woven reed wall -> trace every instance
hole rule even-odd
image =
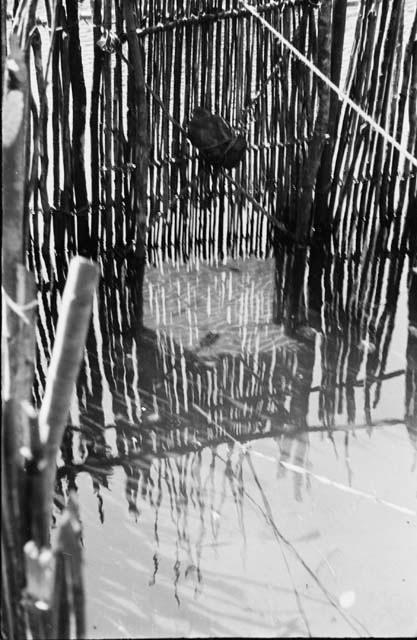
[[[152,247],[167,248],[168,255],[186,257],[195,251],[206,257],[226,253],[237,255],[254,253],[260,255],[271,247],[271,227],[267,216],[287,221],[296,194],[305,144],[312,131],[316,88],[309,74],[298,65],[291,63],[288,54],[236,0],[191,3],[144,3],[140,35],[145,51],[147,82],[153,91],[149,95],[150,166],[149,179],[151,226],[149,242]],[[218,114],[247,136],[249,149],[242,164],[234,171],[209,172],[180,128],[187,123],[195,107],[200,105]],[[306,2],[259,3],[262,16],[315,59],[317,48],[316,11]]]
[[[148,2],[96,0],[87,38],[77,2],[58,0],[55,16],[47,0],[46,20],[38,20],[31,37],[31,54],[34,64],[31,83],[32,149],[28,211],[32,244],[49,252],[51,236],[57,253],[69,250],[94,256],[103,251],[124,256],[146,219],[148,255],[153,262],[159,256],[185,259],[197,254],[207,258],[222,255],[266,255],[271,248],[273,235],[308,239],[313,228],[335,232],[335,248],[343,253],[353,243],[359,252],[377,224],[373,212],[382,198],[389,219],[406,210],[414,174],[406,162],[333,94],[236,0],[193,2]],[[392,134],[412,150],[415,144],[412,37],[410,30],[415,11],[410,2],[361,0],[347,85],[352,98]],[[258,2],[258,12],[336,83],[340,84],[345,30],[344,0],[334,0],[332,15],[325,6],[307,0]],[[214,172],[199,160],[199,154],[186,137],[185,128],[194,108],[200,104],[219,114],[247,137],[249,149],[237,169]],[[50,44],[50,91],[44,83]]]
[[[148,227],[147,244],[151,261],[161,249],[163,257],[184,258],[197,254],[207,258],[228,253],[266,255],[272,246],[271,220],[295,227],[294,209],[307,147],[313,131],[318,88],[313,76],[289,55],[236,0],[217,2],[156,2],[142,3],[96,0],[93,7],[93,53],[80,38],[79,7],[73,0],[57,1],[55,19],[49,4],[44,23],[39,19],[32,36],[32,50],[36,71],[32,80],[33,152],[31,178],[31,235],[34,245],[49,250],[51,236],[57,253],[69,250],[91,255],[115,249],[123,255],[134,238],[139,216],[146,215]],[[197,151],[186,138],[184,129],[194,108],[200,104],[217,113],[247,136],[249,149],[242,164],[235,170],[214,172],[200,162]],[[317,63],[317,9],[311,3],[300,0],[293,3],[283,2],[258,3],[261,14]],[[51,39],[47,27],[54,33],[50,59],[51,93],[45,88],[44,78]],[[143,64],[144,82],[138,87],[137,70],[140,53]],[[139,38],[128,41],[133,25]]]
[[[223,252],[264,254],[270,249],[272,225],[268,216],[295,234],[302,212],[300,192],[311,157],[319,96],[314,76],[296,61],[246,12],[233,3],[143,3],[137,27],[142,48],[150,146],[146,204],[149,258],[156,261],[159,256],[181,259],[197,254],[210,258]],[[398,151],[371,130],[352,110],[331,94],[328,98],[329,112],[328,132],[311,203],[311,221],[307,223],[312,246],[294,248],[293,241],[277,247],[276,320],[289,326],[296,315],[324,334],[322,349],[323,387],[320,392],[323,422],[332,426],[335,414],[347,403],[350,419],[354,419],[353,385],[364,360],[366,364],[367,407],[371,406],[370,388],[385,373],[404,265],[408,254],[411,269],[416,260],[415,237],[416,172]],[[39,181],[34,183],[34,198],[40,196],[47,237],[48,219],[54,222],[55,247],[121,252],[133,237],[140,201],[140,176],[134,162],[139,133],[134,125],[137,111],[129,64],[129,46],[126,40],[124,4],[108,2],[95,4],[95,46],[90,107],[91,183],[82,188],[83,163],[67,173],[60,170],[80,147],[80,123],[76,89],[81,83],[68,73],[69,58],[74,66],[77,56],[64,56],[66,46],[76,50],[76,38],[65,45],[61,31],[57,32],[52,61],[60,71],[48,118],[41,114],[46,127],[52,126],[55,153],[47,169],[40,130]],[[416,8],[409,2],[361,0],[347,87],[351,97],[416,155]],[[207,173],[182,130],[195,105],[203,104],[244,130],[251,145],[242,165],[232,172]],[[325,47],[318,34],[318,9],[308,2],[278,3],[259,4],[259,12],[319,64],[319,47]],[[334,3],[331,78],[340,77],[340,43],[334,34],[345,29]],[[47,174],[52,170],[54,182],[53,200],[57,205],[48,210]],[[123,274],[116,274],[113,281],[129,297]],[[66,120],[71,95],[74,114]],[[32,230],[36,242],[36,214]],[[278,229],[278,237],[289,238]]]
[[[124,256],[137,238],[137,228],[147,224],[146,243],[151,261],[159,256],[186,259],[191,256],[266,255],[272,246],[273,232],[307,241],[313,228],[334,231],[335,248],[343,253],[353,243],[359,252],[373,232],[379,215],[372,212],[385,200],[386,218],[403,217],[415,175],[401,157],[333,94],[236,0],[196,2],[146,2],[102,0],[94,1],[91,31],[86,43],[77,3],[71,0],[64,4],[59,0],[54,14],[47,0],[46,21],[38,20],[31,35],[32,78],[31,82],[32,152],[27,203],[30,233],[34,246],[49,251],[51,236],[57,253],[69,250],[94,256],[103,251]],[[361,1],[347,84],[351,97],[393,135],[413,150],[415,143],[413,52],[410,30],[415,11],[408,0]],[[257,3],[259,13],[336,83],[340,83],[345,29],[344,0],[334,0],[332,15],[326,6],[305,0]],[[186,137],[185,128],[194,108],[200,104],[219,114],[247,137],[249,149],[237,169],[214,171],[206,166]],[[50,72],[50,91],[45,84],[46,67]]]
[[[312,209],[311,242],[309,248],[281,246],[277,249],[276,320],[292,327],[306,323],[323,333],[322,355],[323,387],[320,393],[321,414],[325,423],[332,425],[335,414],[347,407],[350,422],[355,420],[355,404],[352,384],[365,362],[366,377],[365,381],[366,411],[370,423],[371,407],[378,403],[382,384],[376,383],[375,394],[370,393],[374,383],[385,371],[395,323],[400,293],[405,282],[404,267],[409,269],[408,282],[412,281],[417,258],[416,246],[417,170],[403,155],[359,117],[352,108],[331,96],[328,137],[317,173]],[[415,51],[415,39],[417,31],[417,10],[413,3],[362,0],[347,80],[347,89],[351,98],[416,158],[417,154],[417,111],[416,104],[417,59]],[[409,399],[406,411],[417,417]],[[414,303],[410,292],[410,309]],[[346,385],[346,395],[340,385]]]

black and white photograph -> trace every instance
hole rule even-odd
[[[105,640],[184,638],[417,638],[417,0],[1,0],[2,139],[1,324],[1,640]]]

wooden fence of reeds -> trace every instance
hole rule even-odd
[[[401,250],[407,246],[410,195],[415,191],[415,168],[284,46],[239,0],[192,2],[146,2],[99,0],[93,4],[90,59],[86,58],[87,43],[80,41],[79,3],[58,1],[52,8],[47,0],[44,22],[31,16],[31,57],[35,71],[30,85],[31,141],[30,149],[30,179],[26,206],[30,232],[25,245],[34,248],[33,265],[41,271],[40,247],[48,268],[51,246],[59,262],[64,251],[129,258],[137,271],[134,296],[139,303],[145,257],[156,262],[159,256],[182,260],[197,254],[208,259],[231,255],[266,255],[276,241],[287,240],[293,251],[277,253],[278,285],[292,301],[276,315],[300,321],[307,315],[302,301],[306,259],[310,255],[317,272],[311,275],[312,292],[321,305],[322,244],[342,259],[369,251],[362,271],[372,279],[381,274],[379,259],[394,235]],[[389,133],[415,153],[414,25],[409,35],[410,9],[407,2],[361,0],[346,88],[349,96]],[[346,26],[346,0],[320,4],[299,0],[292,2],[258,2],[256,11],[336,84],[340,84]],[[218,114],[247,137],[248,150],[242,163],[232,172],[208,166],[188,140],[185,129],[195,107],[201,105]],[[114,277],[110,258],[108,277]]]
[[[384,281],[380,258],[392,245],[398,256],[397,278],[408,241],[416,171],[401,153],[376,132],[282,44],[239,0],[192,2],[146,2],[99,0],[93,4],[89,41],[82,37],[78,3],[57,1],[52,7],[46,0],[44,22],[32,12],[30,106],[32,143],[28,145],[30,172],[25,230],[30,229],[24,245],[31,248],[32,267],[41,273],[40,251],[51,276],[50,249],[54,250],[58,279],[64,252],[109,256],[106,276],[115,277],[112,257],[127,258],[136,271],[132,293],[139,317],[145,255],[153,262],[166,257],[183,261],[196,254],[208,259],[231,255],[266,255],[277,242],[277,319],[296,326],[308,317],[304,295],[307,259],[311,259],[310,298],[318,309],[324,299],[321,283],[328,251],[340,261],[332,276],[348,268],[362,297],[368,281]],[[415,154],[415,20],[410,32],[411,11],[407,0],[361,0],[346,86],[349,96],[389,133]],[[321,3],[298,0],[294,2],[258,2],[255,10],[338,86],[341,80],[347,5],[345,0]],[[194,108],[200,104],[218,114],[247,137],[248,150],[242,163],[232,171],[210,167],[187,140],[186,128]],[[280,251],[281,240],[288,249]]]
[[[392,204],[397,172],[403,172],[403,161],[379,137],[363,129],[360,119],[348,108],[341,111],[339,99],[237,0],[186,2],[166,0],[162,3],[101,0],[93,3],[90,43],[80,41],[79,3],[57,1],[52,7],[47,0],[44,21],[36,20],[31,33],[31,55],[36,71],[31,82],[31,118],[33,125],[31,188],[31,241],[48,255],[52,243],[58,255],[67,250],[95,257],[101,251],[142,261],[145,248],[151,262],[159,255],[185,260],[196,253],[206,258],[250,254],[263,255],[271,249],[274,235],[307,241],[312,226],[330,229],[334,211],[336,227],[345,229],[344,212],[353,198],[361,197],[363,211],[372,206],[373,197],[352,182],[366,164],[367,151],[361,151],[361,168],[350,171],[343,189],[337,181],[365,135],[365,148],[377,155],[387,181],[393,175],[388,192]],[[385,80],[377,91],[379,73],[368,72],[365,78],[372,91],[365,96],[363,84],[350,90],[352,97],[395,135],[400,133],[408,94],[394,101],[399,114],[390,119],[392,86],[406,78],[399,70],[403,51],[401,39],[404,2],[383,1],[373,4],[362,0],[350,77],[361,67],[365,49],[376,70],[383,63]],[[298,0],[256,3],[258,12],[336,83],[340,81],[345,28],[346,0],[320,4]],[[248,151],[241,165],[231,172],[208,167],[187,139],[185,129],[195,107],[201,105],[218,114],[247,137]],[[377,163],[368,173],[375,180],[379,170]],[[49,71],[50,92],[46,88],[46,66]],[[385,162],[380,149],[391,158]]]
[[[204,5],[206,11],[199,14],[197,5],[168,3],[141,5],[138,34],[144,59],[149,135],[148,249],[156,261],[156,250],[177,259],[190,257],[192,250],[207,258],[229,252],[262,254],[273,241],[265,230],[275,225],[277,273],[276,319],[290,329],[306,320],[325,335],[321,343],[323,379],[319,389],[321,421],[330,429],[346,403],[349,422],[354,422],[356,407],[354,390],[362,363],[366,362],[365,390],[368,418],[371,422],[371,388],[375,388],[374,403],[378,401],[381,384],[386,376],[386,363],[405,257],[416,260],[412,229],[416,184],[415,171],[401,155],[370,129],[350,107],[343,104],[330,92],[324,96],[313,75],[287,53],[249,14],[233,3]],[[116,31],[111,16],[111,4],[96,4],[94,19],[95,46],[91,111],[92,184],[97,215],[91,216],[92,247],[120,250],[129,245],[140,209],[136,195],[140,192],[131,146],[124,139],[127,124],[133,127],[134,114],[124,119],[123,99],[126,84],[132,93],[140,79],[129,79],[129,42],[123,34],[128,9],[115,5]],[[415,154],[415,19],[404,47],[404,3],[361,1],[354,49],[346,84],[350,96]],[[94,376],[94,389],[101,392],[101,378],[111,390],[116,415],[126,412],[126,398],[135,406],[137,373],[126,353],[136,353],[133,339],[127,346],[120,317],[130,329],[135,319],[130,314],[127,271],[109,266],[118,288],[101,285],[99,324],[100,344]],[[247,122],[246,132],[250,143],[247,160],[232,174],[210,172],[191,148],[181,128],[196,104],[206,104],[234,124]],[[329,48],[325,30],[330,16],[323,14],[317,24],[317,10],[311,2],[261,4],[258,10],[323,68]],[[310,190],[311,184],[303,173],[317,122],[314,116],[321,100],[330,100],[328,128],[319,166],[316,162],[318,139],[312,145],[311,165],[317,173],[317,183],[311,199],[311,226],[301,214],[301,185]],[[337,84],[341,75],[341,42],[345,27],[345,2],[334,2],[330,76]],[[42,284],[46,323],[39,328],[42,345],[52,344],[60,278]],[[169,347],[180,358],[183,347],[167,337],[161,356],[154,354],[156,370],[170,370],[169,356],[165,365],[158,360]],[[98,400],[81,411],[87,423],[96,409],[96,425],[106,421]],[[290,382],[283,385],[288,390],[299,365],[290,350],[279,365],[285,369],[288,360]],[[178,391],[167,386],[164,407],[175,413]],[[293,236],[303,236],[306,228],[312,240],[310,248],[292,243]],[[89,358],[98,349],[99,335],[89,332]],[[111,123],[116,151],[105,153]],[[106,159],[114,172],[114,182],[103,169]],[[123,171],[113,170],[116,156],[123,159]],[[242,201],[246,207],[246,232],[241,225]],[[293,235],[281,234],[275,222],[286,226]],[[198,397],[198,402],[209,408],[213,399]],[[235,363],[222,362],[223,371],[233,371]],[[38,376],[40,398],[44,375],[40,366]],[[239,425],[238,410],[227,417]],[[110,192],[114,195],[111,206],[103,195]],[[105,231],[114,230],[113,245]],[[296,109],[297,133],[291,119]],[[301,405],[307,408],[308,388]],[[265,211],[273,212],[273,221],[264,215]],[[156,209],[163,211],[163,216],[152,216]],[[243,45],[253,41],[250,53]],[[280,183],[269,184],[272,174]],[[119,375],[115,362],[127,376]],[[114,81],[105,84],[108,72]],[[86,397],[81,383],[79,397]],[[202,57],[213,64],[201,65]],[[111,262],[104,261],[103,274]],[[217,225],[222,216],[226,226]],[[301,145],[302,133],[309,133]]]
[[[325,267],[329,317],[333,310],[333,323],[345,316],[356,335],[348,337],[353,351],[357,348],[356,338],[368,354],[366,370],[366,404],[369,412],[371,403],[369,387],[385,367],[406,260],[411,270],[416,261],[415,226],[415,214],[417,190],[416,169],[395,150],[354,120],[351,113],[349,127],[355,142],[352,158],[360,159],[360,165],[349,159],[339,140],[336,161],[345,177],[338,201],[335,187],[330,198],[330,208],[335,207],[334,235],[335,253],[341,257],[334,268]],[[381,4],[379,15],[364,15],[358,40],[356,70],[351,79],[351,93],[361,97],[366,108],[391,133],[404,142],[411,153],[417,156],[417,61],[415,47],[417,28],[417,10],[405,50],[400,47],[404,26],[400,3],[395,3],[388,9]],[[381,387],[377,384],[374,403],[378,401]],[[381,313],[379,303],[382,295],[386,301]],[[344,299],[342,291],[347,284],[347,291]],[[352,353],[353,361],[361,359]],[[343,118],[350,117],[347,109]],[[411,301],[413,292],[410,288],[409,295]]]
[[[332,425],[336,411],[341,413],[345,400],[350,422],[356,419],[353,386],[362,363],[366,362],[365,394],[367,418],[371,422],[371,387],[385,369],[406,260],[415,265],[416,256],[415,231],[416,185],[416,167],[356,114],[349,105],[344,105],[334,98],[330,111],[328,138],[318,171],[312,210],[313,233],[310,251],[279,244],[277,248],[277,285],[276,318],[290,329],[308,323],[323,333],[323,371],[327,372],[321,393],[322,419]],[[417,29],[417,12],[408,7],[405,15],[405,3],[373,2],[362,0],[347,80],[348,95],[416,157],[417,152],[416,65],[415,40]],[[377,404],[381,388],[378,382],[373,401]],[[403,38],[406,14],[407,38]]]

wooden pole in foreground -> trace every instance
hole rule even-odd
[[[57,542],[53,551],[50,546],[50,528],[56,473],[56,457],[63,438],[74,389],[83,355],[90,319],[94,294],[99,278],[99,266],[83,257],[76,257],[70,262],[68,276],[62,299],[51,360],[48,372],[44,397],[38,418],[38,425],[33,425],[32,456],[28,468],[28,490],[30,498],[30,538],[23,548],[26,568],[26,607],[31,634],[40,639],[70,637],[71,617],[75,618],[76,638],[85,638],[85,610],[80,541],[81,530],[74,496],[70,501],[59,530]]]
[[[38,544],[47,544],[47,539],[50,521],[56,468],[56,456],[61,444],[66,425],[75,383],[77,379],[82,358],[90,320],[94,293],[98,282],[99,270],[97,264],[78,256],[71,261],[58,319],[55,342],[48,372],[44,397],[39,414],[40,451],[37,456],[38,460],[38,470],[41,474],[39,503],[42,507]]]
[[[83,354],[90,318],[94,293],[98,282],[99,272],[98,265],[84,258],[77,256],[70,262],[68,277],[65,287],[59,316],[54,347],[48,372],[44,397],[39,414],[39,426],[41,443],[50,447],[56,447],[60,445],[70,406],[74,385],[76,381]]]

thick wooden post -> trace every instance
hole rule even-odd
[[[56,456],[61,444],[66,425],[75,383],[78,375],[89,325],[94,293],[98,282],[99,270],[96,264],[84,258],[76,257],[71,262],[61,305],[52,356],[48,372],[44,397],[39,414],[40,458],[38,462],[42,472],[42,481],[40,485],[41,495],[38,500],[42,505],[43,517],[39,528],[44,531],[39,536],[41,543],[46,544],[47,540],[41,540],[47,536],[51,512],[56,468]]]

